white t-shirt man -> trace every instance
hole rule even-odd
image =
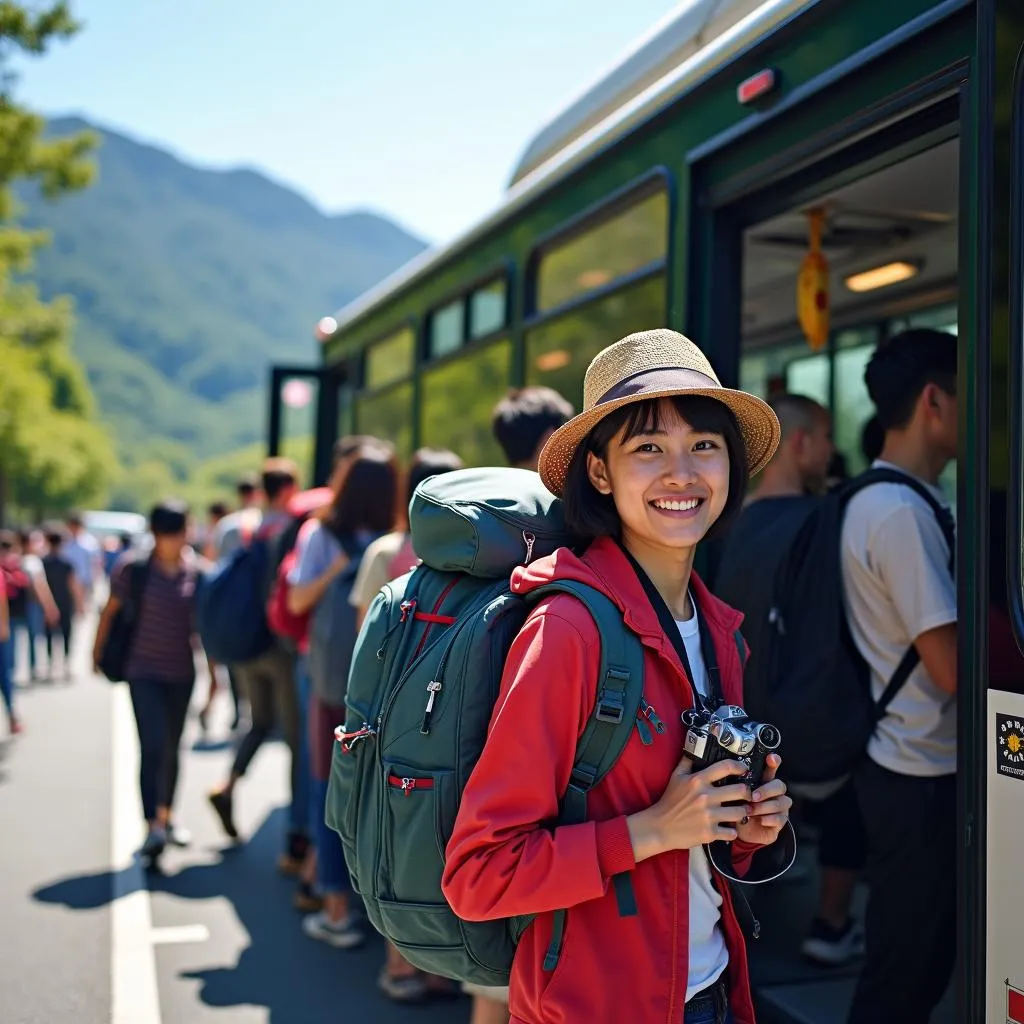
[[[893,483],[878,483],[859,491],[850,501],[842,530],[841,561],[846,612],[854,641],[870,668],[873,693],[878,700],[912,642],[925,632],[957,621],[955,580],[949,570],[950,551],[935,515],[928,502],[909,487]],[[923,664],[918,664],[891,704],[868,744],[868,756],[885,769],[909,776],[932,777],[956,772],[956,698],[934,685]],[[920,481],[945,508],[949,506],[940,490]],[[893,465],[878,459],[872,466],[899,470]]]
[[[686,997],[687,1001],[719,979],[728,965],[728,953],[723,934],[719,925],[722,899],[712,882],[707,856],[703,847],[699,846],[689,849],[689,966]],[[695,613],[690,619],[676,622],[685,647],[695,686],[704,697],[709,695],[707,674],[700,642],[699,621]]]

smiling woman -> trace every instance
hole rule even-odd
[[[753,1024],[753,1008],[739,925],[712,846],[744,877],[758,848],[773,845],[787,825],[790,799],[776,774],[782,759],[770,753],[763,778],[733,759],[706,765],[681,756],[690,711],[742,703],[742,645],[737,639],[738,614],[711,595],[691,570],[697,543],[742,504],[749,471],[771,457],[778,441],[779,423],[769,406],[742,392],[723,388],[705,355],[685,337],[667,329],[632,334],[599,353],[586,373],[584,411],[554,432],[541,453],[539,471],[546,486],[564,499],[566,524],[590,543],[581,556],[564,547],[513,572],[512,590],[523,595],[564,579],[586,584],[608,597],[645,644],[641,742],[629,744],[589,798],[585,823],[550,826],[569,773],[581,723],[601,704],[594,652],[603,644],[594,619],[572,593],[540,599],[511,647],[487,744],[465,788],[446,856],[443,890],[456,915],[472,921],[519,915],[536,916],[515,953],[510,989],[514,1023],[574,1018],[609,1023],[621,1016],[612,992],[636,992],[635,1019]],[[550,910],[568,901],[574,931]],[[523,721],[542,723],[524,742]],[[562,953],[573,962],[571,972],[555,968]],[[672,974],[660,967],[672,956]]]

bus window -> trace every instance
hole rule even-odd
[[[412,454],[412,425],[410,413],[413,401],[413,381],[408,381],[372,394],[359,397],[355,404],[355,427],[357,432],[375,436],[394,444],[400,458],[405,459]]]
[[[500,330],[506,326],[507,298],[506,283],[504,279],[499,279],[479,288],[470,295],[469,306],[469,339],[481,338]]]
[[[635,202],[607,219],[574,233],[564,242],[556,241],[542,253],[537,270],[536,295],[536,312],[552,309],[596,289],[604,287],[620,278],[665,259],[668,251],[668,195],[664,190]]]
[[[430,316],[428,332],[428,355],[432,360],[454,352],[463,344],[465,333],[465,298],[461,298],[438,309]]]
[[[368,390],[373,390],[409,376],[413,372],[415,352],[415,336],[411,327],[406,327],[372,344],[366,351],[364,374],[364,387]]]
[[[503,455],[492,434],[491,419],[494,407],[506,392],[509,382],[511,343],[503,339],[423,373],[420,441],[422,445],[451,449],[469,466],[500,465],[504,463]]]
[[[585,371],[593,357],[613,340],[620,338],[638,329],[639,325],[656,324],[664,321],[666,305],[665,279],[658,276],[585,305],[532,329],[526,337],[527,385],[547,385],[562,394],[578,410],[582,408],[582,388]]]

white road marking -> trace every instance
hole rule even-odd
[[[151,929],[150,938],[153,945],[168,944],[201,943],[210,940],[210,930],[203,924],[193,924],[195,925],[169,926]]]
[[[112,993],[111,1024],[162,1024],[156,973],[150,898],[143,871],[136,854],[141,838],[142,811],[137,787],[138,769],[137,737],[127,686],[119,684],[113,686],[112,757],[112,857],[113,883],[111,963]]]

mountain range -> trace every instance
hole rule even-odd
[[[328,216],[294,191],[252,170],[213,170],[196,167],[159,148],[75,117],[52,118],[48,132],[58,136],[88,128],[100,136],[97,179],[89,189],[50,203],[23,189],[24,225],[51,231],[53,243],[39,252],[33,276],[43,297],[71,294],[76,310],[74,349],[88,373],[103,419],[110,424],[125,463],[138,463],[144,452],[175,451],[180,459],[205,458],[226,453],[264,437],[266,368],[273,362],[311,364],[318,360],[312,326],[420,252],[425,243],[385,218],[365,211]]]

